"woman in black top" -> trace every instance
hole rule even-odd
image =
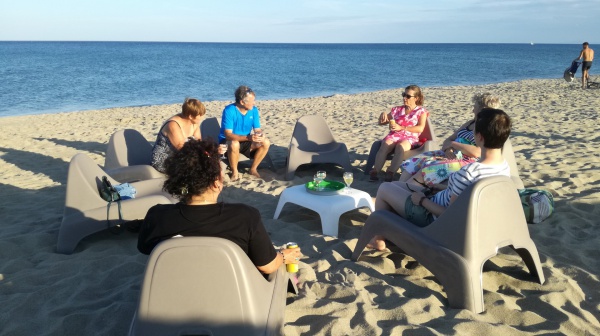
[[[163,189],[182,201],[176,204],[160,204],[150,208],[141,227],[138,242],[139,251],[148,255],[158,243],[174,236],[204,236],[225,238],[239,245],[261,272],[267,274],[275,272],[282,264],[297,263],[301,255],[299,248],[285,249],[276,251],[263,224],[258,210],[246,204],[218,202],[218,197],[223,188],[223,174],[220,164],[217,144],[210,141],[190,140],[166,159],[165,164],[167,179],[164,184]]]

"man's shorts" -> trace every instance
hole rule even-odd
[[[240,153],[244,155],[249,158],[253,159],[254,155],[256,152],[256,150],[252,151],[251,150],[252,141],[242,141],[244,142],[239,142],[240,146]],[[220,143],[222,144],[228,142],[222,140]]]
[[[433,215],[425,208],[421,206],[416,205],[412,202],[411,197],[408,197],[405,202],[405,209],[406,219],[412,223],[420,227],[424,227],[430,225],[434,220]]]
[[[588,70],[590,69],[592,65],[592,61],[583,61],[582,66],[582,71],[584,70]]]

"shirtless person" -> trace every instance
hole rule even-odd
[[[582,68],[582,87],[583,89],[587,88],[587,84],[589,80],[589,69],[591,68],[594,57],[594,53],[593,49],[589,48],[589,43],[584,41],[583,47],[577,60],[583,59]]]

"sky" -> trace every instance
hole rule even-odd
[[[350,0],[258,0],[252,1],[198,0],[0,0],[0,41],[158,41],[181,42],[256,42],[279,43],[543,43],[600,43],[600,29],[597,22],[600,17],[600,0],[437,0],[413,1],[372,0],[368,1]]]

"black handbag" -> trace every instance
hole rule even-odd
[[[107,226],[110,232],[115,233],[119,233],[123,230],[120,223],[113,227],[110,226],[109,213],[110,215],[110,207],[113,202],[117,202],[118,208],[119,220],[122,221],[123,219],[121,209],[121,198],[118,192],[112,185],[106,176],[102,176],[102,183],[99,191],[101,196],[107,203]]]

